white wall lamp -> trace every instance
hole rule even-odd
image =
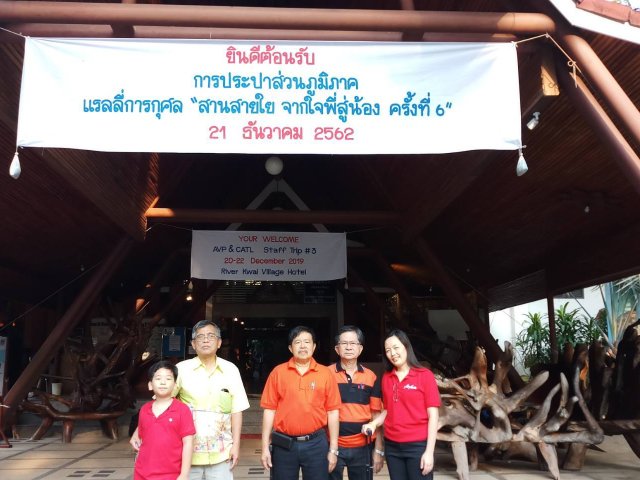
[[[531,130],[535,129],[538,126],[540,117],[540,112],[537,111],[532,114],[532,118],[526,124],[528,129]]]
[[[519,153],[519,155],[516,168],[516,175],[519,177],[525,174],[528,170],[528,166],[524,157],[523,153],[523,149],[527,147],[524,145],[518,149]]]

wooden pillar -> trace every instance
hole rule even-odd
[[[430,270],[434,273],[447,296],[454,306],[460,313],[473,334],[478,340],[480,345],[485,349],[487,356],[495,365],[503,352],[491,335],[489,330],[479,317],[443,264],[424,239],[418,238],[414,240],[414,244],[419,254]],[[509,380],[514,390],[520,389],[524,384],[521,378],[512,366],[509,372]]]
[[[551,362],[555,364],[558,362],[559,349],[558,348],[556,331],[555,318],[555,311],[553,295],[549,294],[547,297],[548,319],[549,325],[549,337],[551,353]]]
[[[12,387],[6,395],[4,402],[9,408],[5,413],[5,424],[10,424],[16,413],[17,408],[51,360],[75,326],[89,310],[105,285],[125,258],[134,243],[130,237],[124,237],[97,269],[66,312]]]

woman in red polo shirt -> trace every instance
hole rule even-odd
[[[405,332],[393,329],[386,337],[384,342],[385,354],[383,358],[385,369],[381,384],[384,410],[375,420],[363,426],[363,434],[373,430],[384,424],[385,455],[391,480],[429,480],[433,478],[434,454],[438,424],[438,409],[440,405],[440,397],[433,373],[428,369],[421,366],[416,357],[409,339]]]

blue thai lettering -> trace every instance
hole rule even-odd
[[[420,114],[421,116],[425,116],[425,110],[426,112],[426,116],[429,117],[430,115],[430,92],[428,92],[426,97],[422,98],[419,103],[418,108],[420,110]]]
[[[347,99],[345,95],[343,101],[338,103],[337,105],[337,109],[338,117],[342,122],[346,122],[347,120],[347,116],[350,102]]]
[[[92,101],[87,99],[84,99],[83,102],[83,106],[84,112],[93,112],[94,110],[93,106],[92,105]]]
[[[350,106],[350,113],[353,115],[361,115],[363,111],[361,106],[360,106],[359,102],[361,102],[363,97],[358,96],[354,96],[354,99],[353,99],[355,103],[351,103]]]
[[[122,89],[119,93],[114,96],[113,109],[114,112],[122,112],[123,110],[124,90]]]
[[[111,112],[112,110],[112,101],[107,99],[101,101],[101,111],[104,112]]]
[[[203,86],[206,80],[206,88],[210,88],[211,77],[208,75],[194,75],[193,80],[194,78],[194,88],[203,88]]]
[[[212,100],[208,99],[206,99],[198,101],[198,109],[200,113],[209,113]]]
[[[373,105],[370,104],[372,103],[365,102],[362,106],[364,114],[365,115],[379,115],[380,111],[380,106],[377,102]]]
[[[284,81],[284,77],[281,72],[282,71],[278,71],[278,76],[272,78],[272,85],[273,89],[282,89],[283,87]]]

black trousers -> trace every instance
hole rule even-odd
[[[391,480],[432,480],[433,476],[433,471],[425,476],[422,475],[420,467],[420,460],[426,449],[426,441],[420,442],[395,442],[385,439],[385,456],[390,477]]]
[[[368,472],[367,468],[373,469],[372,456],[372,445],[368,446],[364,446],[351,448],[339,448],[339,455],[335,469],[329,476],[329,480],[342,480],[344,468],[347,467],[348,477],[349,480],[369,480]]]
[[[328,474],[328,462],[327,458],[328,450],[328,441],[326,435],[321,434],[306,442],[294,442],[290,451],[274,445],[272,447],[272,478],[275,480],[298,480],[300,469],[302,469],[302,476],[303,480],[327,480]]]

